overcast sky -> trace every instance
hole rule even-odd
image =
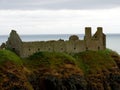
[[[93,34],[96,30],[96,28],[100,26],[103,27],[105,33],[120,33],[120,0],[0,0],[0,35],[9,34],[11,30],[12,29],[16,30],[19,34],[79,34],[84,33],[84,29],[87,25],[88,26],[93,28]]]

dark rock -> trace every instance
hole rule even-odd
[[[33,85],[34,90],[40,90],[42,87],[42,90],[87,90],[86,85],[87,87],[87,83],[84,78],[84,77],[77,75],[73,75],[67,78],[59,78],[52,76],[45,76],[44,78],[40,78],[39,76],[39,78],[36,76],[29,77],[29,81],[31,82],[31,85]],[[40,85],[41,84],[43,85]]]

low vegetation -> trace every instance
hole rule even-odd
[[[74,54],[61,53],[55,52],[38,52],[34,54],[27,58],[22,59],[14,53],[8,50],[0,50],[0,89],[9,90],[35,90],[38,88],[46,88],[47,86],[51,86],[52,84],[50,83],[53,83],[53,89],[55,86],[62,85],[59,87],[62,87],[69,88],[69,86],[66,86],[66,83],[70,84],[70,85],[72,89],[72,85],[74,85],[74,87],[79,87],[75,85],[80,85],[79,88],[82,87],[87,88],[85,87],[92,88],[91,90],[104,90],[102,89],[103,87],[114,88],[118,88],[118,87],[114,85],[120,85],[117,83],[115,83],[119,80],[113,77],[114,76],[119,76],[120,74],[117,68],[119,68],[120,66],[120,62],[119,55],[115,52],[112,51],[108,49],[104,50],[96,51],[87,51]],[[108,77],[111,73],[112,77],[108,78]],[[103,81],[104,82],[105,80],[105,85],[109,85],[105,87]],[[108,83],[112,83],[110,85],[106,84]],[[47,85],[46,87],[42,86]],[[85,90],[87,89],[83,89],[81,90]],[[60,88],[59,89],[56,90],[60,90]],[[95,88],[100,88],[98,89]],[[107,90],[109,89],[104,89]]]
[[[67,54],[63,53],[49,52],[40,52],[36,53],[28,58],[27,57],[28,62],[32,63],[33,64],[34,63],[36,67],[36,64],[39,64],[37,65],[42,64],[46,66],[57,66],[62,65],[66,63],[75,64],[75,59],[71,56]]]
[[[66,77],[70,75],[71,74],[75,73],[75,71],[78,72],[77,69],[78,71],[78,67],[77,67],[75,58],[68,54],[63,53],[51,52],[39,52],[37,53],[36,53],[28,58],[27,58],[23,60],[24,66],[25,66],[31,70],[33,72],[39,69],[39,71],[43,72],[46,76],[46,74],[49,75],[47,74],[51,75],[51,74],[58,77],[62,77],[62,76]],[[69,72],[71,70],[69,69],[74,69],[73,71]],[[80,73],[82,73],[81,71],[80,69]]]
[[[116,64],[114,60],[112,59],[111,54],[116,54],[116,53],[108,49],[104,50],[98,51],[88,51],[82,52],[75,54],[71,54],[70,56],[70,54],[54,52],[38,52],[33,55],[32,55],[29,57],[21,60],[20,57],[19,57],[14,53],[10,51],[6,50],[0,50],[0,64],[1,64],[7,61],[10,61],[18,65],[22,65],[23,64],[27,67],[32,70],[32,69],[41,67],[54,68],[58,68],[63,65],[66,64],[70,64],[78,66],[84,73],[87,73],[92,72],[96,73],[104,68],[107,68],[108,69],[115,66]]]
[[[22,65],[22,62],[19,56],[18,57],[15,53],[8,50],[0,50],[0,64],[2,64],[9,61],[18,65]]]
[[[88,51],[75,54],[74,57],[76,58],[76,62],[79,67],[83,69],[82,70],[85,72],[83,73],[96,73],[105,69],[109,69],[116,66],[116,64],[112,57],[111,56],[111,52],[113,51],[111,51],[107,49],[108,50],[103,50],[99,51],[95,52],[97,51]]]

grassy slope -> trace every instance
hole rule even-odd
[[[28,58],[27,58],[23,60],[24,66],[25,66],[30,70],[33,72],[36,70],[36,71],[40,71],[41,72],[45,75],[53,75],[59,77],[64,77],[62,76],[66,77],[72,74],[80,72],[78,73],[81,74],[82,74],[82,70],[79,68],[78,67],[76,64],[76,62],[75,58],[69,55],[64,53],[48,52],[39,52],[37,53],[36,53]],[[72,70],[71,72],[69,71]]]
[[[61,65],[68,64],[73,64],[80,68],[85,74],[92,72],[90,73],[96,73],[103,70],[108,69],[110,69],[116,66],[116,64],[114,60],[112,59],[111,54],[111,53],[115,53],[113,51],[106,49],[108,50],[96,51],[87,51],[75,54],[70,55],[68,54],[63,53],[47,52],[40,52],[33,55],[27,59],[23,61],[25,62],[28,67],[37,68],[38,65],[38,67],[43,66],[54,69],[57,68],[59,69]]]
[[[18,56],[14,53],[10,51],[6,50],[0,50],[0,90],[4,90],[3,89],[7,90],[11,90],[11,88],[15,89],[16,90],[20,88],[18,87],[23,88],[29,88],[25,90],[33,90],[29,82],[28,82],[23,69],[23,63],[19,56]]]
[[[10,61],[18,65],[21,65],[23,63],[25,67],[29,68],[30,70],[35,69],[41,67],[45,67],[49,69],[49,68],[59,70],[59,68],[60,68],[66,64],[70,64],[78,67],[85,73],[94,72],[92,73],[97,73],[97,72],[102,70],[103,69],[109,69],[115,67],[116,63],[115,62],[111,57],[110,53],[114,53],[113,52],[109,50],[97,51],[88,51],[75,54],[70,55],[68,54],[63,53],[47,52],[40,52],[36,53],[28,58],[21,60],[17,55],[10,51],[6,50],[0,50],[0,64],[2,64],[4,62],[9,60]]]
[[[60,78],[63,77],[61,78],[67,77],[74,74],[75,75],[83,75],[83,73],[89,78],[91,78],[90,83],[91,83],[97,86],[96,81],[99,80],[100,77],[96,78],[90,77],[91,74],[94,75],[92,74],[96,75],[106,70],[106,71],[115,67],[116,66],[117,66],[115,62],[111,56],[112,53],[113,57],[115,53],[114,52],[109,50],[97,51],[88,51],[75,54],[67,54],[63,53],[47,52],[39,52],[29,57],[30,58],[21,59],[15,54],[13,52],[6,50],[0,50],[0,89],[3,88],[8,88],[6,89],[11,90],[10,88],[22,87],[26,87],[27,89],[25,90],[33,90],[33,88],[28,80],[27,76],[34,74],[38,74],[40,78],[41,77],[45,77],[45,75],[51,75],[56,76]],[[7,87],[5,86],[6,84],[7,82]],[[98,86],[100,86],[99,83]],[[4,86],[6,87],[3,87]]]
[[[75,64],[75,59],[71,56],[67,54],[63,53],[58,53],[52,52],[54,53],[48,52],[40,52],[36,53],[28,58],[22,61],[25,63],[27,62],[28,64],[26,65],[31,65],[36,68],[37,66],[42,65],[46,66],[47,67],[54,67],[54,68],[60,65],[64,65],[62,64],[67,63]]]
[[[16,64],[17,65],[22,65],[22,61],[21,61],[20,57],[19,57],[14,53],[10,51],[6,50],[0,50],[0,64],[2,64],[8,61],[9,61]]]
[[[96,51],[98,52],[94,51],[90,51],[79,53],[74,56],[76,59],[76,61],[79,67],[83,69],[82,70],[85,72],[83,73],[91,73],[89,72],[94,73],[96,73],[106,69],[110,69],[116,66],[116,64],[112,57],[111,56],[111,52],[113,51],[107,50],[103,50],[101,51]]]

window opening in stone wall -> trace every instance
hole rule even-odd
[[[75,50],[76,50],[75,46],[74,49]]]
[[[98,45],[98,50],[100,50],[100,47]]]
[[[97,36],[94,37],[97,38]]]
[[[63,48],[60,49],[63,50]]]
[[[86,47],[86,51],[88,51],[88,47]]]
[[[15,48],[12,48],[13,51],[15,51]]]
[[[40,51],[40,48],[38,48],[38,51]]]
[[[29,52],[31,50],[29,47]]]
[[[50,47],[48,50],[50,51]]]
[[[8,43],[11,45],[11,42]]]

